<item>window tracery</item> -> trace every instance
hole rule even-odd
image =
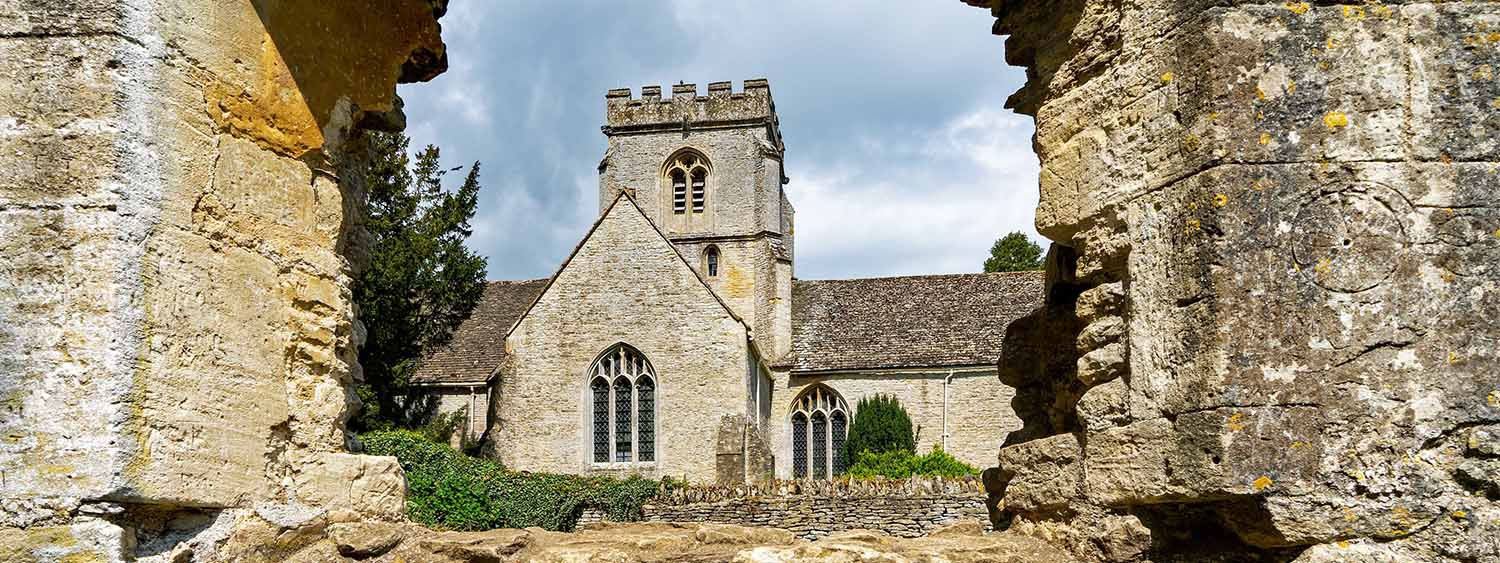
[[[617,344],[600,356],[590,370],[590,395],[592,403],[591,443],[593,452],[591,458],[594,463],[655,462],[656,376],[648,360],[638,351],[628,345]]]
[[[828,479],[841,474],[847,469],[842,449],[847,437],[848,408],[841,396],[830,388],[820,384],[804,391],[793,403],[791,416],[793,471],[794,478]]]
[[[708,160],[695,150],[685,149],[673,155],[668,161],[665,167],[666,175],[672,186],[673,212],[677,214],[685,214],[690,210],[694,213],[701,213],[705,210],[706,200],[706,181],[709,174]]]

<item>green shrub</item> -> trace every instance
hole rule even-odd
[[[907,451],[893,451],[877,453],[866,452],[859,455],[856,461],[848,470],[846,474],[850,477],[864,479],[881,477],[902,479],[917,475],[925,476],[958,477],[978,475],[977,469],[962,462],[935,446],[929,454],[919,456]]]
[[[915,452],[915,439],[911,419],[895,397],[881,395],[877,395],[860,400],[848,432],[843,454],[847,460],[856,460],[859,454],[866,452],[879,453],[903,451],[910,454]]]
[[[503,528],[539,527],[550,530],[567,531],[575,527],[582,506],[596,506],[604,510],[612,521],[629,521],[641,519],[643,505],[671,483],[633,477],[623,480],[610,477],[592,477],[507,471],[498,461],[467,456],[443,444],[435,443],[419,433],[407,430],[388,430],[361,435],[367,454],[395,456],[406,473],[408,514],[414,521],[433,528],[469,531]]]

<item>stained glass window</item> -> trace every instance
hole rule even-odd
[[[633,396],[629,380],[623,377],[617,378],[614,385],[615,403],[614,419],[615,423],[615,462],[627,462],[632,460],[632,410]]]
[[[647,462],[654,461],[654,423],[655,419],[654,404],[654,385],[650,377],[643,377],[637,381],[637,394],[638,428],[637,433],[639,461]]]
[[[808,455],[807,450],[807,418],[803,413],[799,412],[792,415],[793,461],[793,478],[807,478]]]
[[[655,462],[655,425],[656,417],[655,374],[648,360],[640,352],[625,344],[617,344],[599,357],[591,371],[590,390],[592,425],[592,462],[599,463]]]
[[[836,411],[830,416],[831,424],[831,451],[833,471],[834,476],[840,475],[845,472],[847,461],[843,452],[847,431],[847,420],[845,414],[841,411]]]
[[[846,440],[849,416],[847,407],[840,395],[823,384],[815,384],[802,392],[792,403],[793,412],[791,416],[792,431],[793,477],[823,479],[842,474],[846,470],[847,462],[841,453]]]
[[[603,378],[595,378],[591,384],[593,408],[593,461],[600,463],[609,461],[610,442],[609,421],[609,386]]]
[[[827,438],[828,427],[825,415],[821,412],[817,412],[811,418],[811,438],[812,474],[814,478],[826,478],[828,457]]]

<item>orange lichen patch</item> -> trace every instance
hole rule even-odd
[[[1292,442],[1290,446],[1291,449],[1297,449],[1307,447],[1311,445],[1304,441],[1297,440]]]
[[[1252,485],[1257,492],[1263,491],[1273,485],[1273,481],[1267,476],[1261,476],[1254,481]]]
[[[1451,517],[1456,520],[1461,520],[1466,519],[1468,515],[1466,511],[1462,510],[1457,510],[1451,513]]]
[[[1161,76],[1161,80],[1162,84],[1169,84],[1174,80],[1174,75],[1172,72],[1168,71]]]
[[[1492,407],[1500,408],[1500,395],[1495,392],[1492,392],[1487,395],[1486,400],[1487,404]]]
[[[1197,233],[1195,232],[1201,231],[1201,222],[1197,219],[1192,219],[1188,221],[1184,227],[1184,232],[1188,234]]]
[[[1297,86],[1296,81],[1289,81],[1286,87],[1286,93],[1291,94],[1295,93]]]
[[[1363,6],[1349,6],[1343,6],[1343,13],[1344,17],[1352,19],[1363,19],[1368,16]]]
[[[1267,99],[1267,97],[1263,89],[1257,86],[1255,91],[1257,100],[1263,101]]]
[[[1496,97],[1491,103],[1492,108],[1496,109],[1500,109],[1500,97]]]
[[[1337,542],[1338,547],[1341,549],[1346,549],[1350,546],[1350,542],[1346,540],[1342,540]]]
[[[1444,164],[1452,164],[1453,160],[1451,156],[1447,154],[1443,154],[1439,156],[1439,161]],[[1452,214],[1451,208],[1449,211],[1450,215]]]
[[[1312,8],[1308,2],[1288,2],[1284,4],[1285,9],[1299,15],[1305,14]]]
[[[1202,146],[1202,141],[1197,135],[1188,135],[1183,141],[1183,148],[1189,152],[1197,152]]]
[[[1349,126],[1349,121],[1348,117],[1345,113],[1338,111],[1333,111],[1326,114],[1323,119],[1325,125],[1331,129],[1343,128]]]
[[[1328,257],[1323,257],[1314,265],[1314,270],[1317,274],[1324,275],[1331,273],[1331,261]]]
[[[1496,238],[1500,238],[1500,229],[1496,229],[1494,233],[1494,235]]]
[[[1473,80],[1491,80],[1494,76],[1493,67],[1486,64],[1478,67],[1473,71],[1472,76]]]
[[[1242,423],[1243,413],[1236,412],[1227,419],[1226,424],[1227,428],[1231,431],[1239,431],[1244,429],[1244,424]]]
[[[1259,145],[1265,146],[1269,145],[1272,141],[1272,136],[1267,132],[1262,132],[1258,141]]]
[[[1462,357],[1456,353],[1450,350],[1447,355],[1447,363],[1450,365],[1454,365],[1459,363],[1462,361]]]
[[[1221,193],[1214,196],[1212,202],[1213,206],[1217,208],[1222,208],[1226,206],[1229,200],[1227,195]]]
[[[1339,47],[1339,45],[1336,39],[1332,37],[1330,37],[1326,40],[1325,47],[1326,50],[1332,50]]]

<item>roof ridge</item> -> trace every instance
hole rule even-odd
[[[888,276],[880,276],[856,278],[808,279],[797,279],[796,282],[848,282],[876,280],[919,279],[941,278],[974,277],[992,276],[996,277],[1045,274],[1043,270],[1029,270],[1025,271],[999,272],[944,273],[934,274],[923,274]]]
[[[550,278],[537,278],[535,279],[507,280],[486,280],[485,284],[519,284],[528,283],[545,282]]]

